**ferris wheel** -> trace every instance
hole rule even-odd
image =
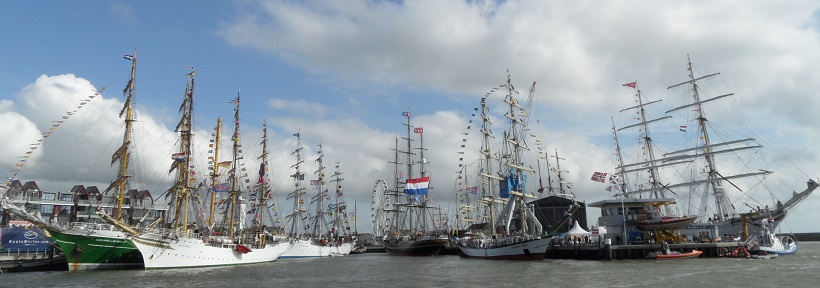
[[[387,215],[386,212],[390,207],[389,199],[384,195],[388,190],[387,184],[384,180],[380,179],[375,182],[372,195],[371,218],[374,236],[382,236],[387,235],[389,228]]]

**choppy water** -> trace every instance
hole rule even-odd
[[[399,257],[382,254],[368,254],[316,259],[288,259],[261,265],[195,269],[70,272],[37,272],[0,274],[0,286],[5,287],[258,287],[511,287],[659,287],[714,287],[718,285],[726,287],[817,287],[820,283],[820,242],[801,242],[797,254],[768,260],[702,258],[677,260],[636,260],[602,261],[552,260],[536,261],[493,261],[462,258],[458,256],[416,257]]]

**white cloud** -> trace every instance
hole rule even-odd
[[[303,114],[310,115],[316,117],[322,117],[326,115],[329,108],[319,103],[310,103],[306,101],[302,100],[293,100],[278,98],[270,98],[268,101],[270,107],[280,110],[280,112],[292,114]]]
[[[0,123],[5,123],[0,126],[0,135],[8,135],[6,139],[13,139],[16,141],[2,141],[3,149],[0,149],[0,166],[7,171],[14,170],[21,159],[27,159],[34,162],[40,155],[27,155],[25,154],[30,148],[29,144],[37,143],[37,141],[40,137],[40,132],[34,124],[26,118],[17,113],[9,111],[0,112]],[[17,158],[29,156],[30,158]]]
[[[0,112],[3,112],[11,110],[14,108],[14,104],[13,101],[4,99],[0,99]]]
[[[89,81],[69,74],[52,76],[43,75],[16,94],[20,113],[4,112],[0,116],[15,124],[4,126],[4,135],[16,135],[20,141],[2,141],[2,152],[23,156],[30,145],[38,142],[42,133],[51,132],[33,152],[29,160],[15,177],[23,181],[37,181],[41,188],[51,191],[67,191],[74,185],[99,186],[103,189],[115,178],[116,170],[110,166],[111,155],[122,143],[123,121],[118,115],[123,105],[119,100],[102,96],[89,98],[96,90]],[[138,107],[134,141],[136,146],[133,157],[132,168],[135,174],[132,182],[133,188],[148,189],[157,196],[168,186],[167,165],[173,144],[176,139],[175,134],[149,117],[141,115]],[[2,158],[3,169],[13,170],[16,163],[9,163],[6,159],[16,159],[15,155],[7,155]]]
[[[128,21],[126,22],[134,23],[137,21],[136,17],[134,13],[133,7],[125,3],[121,2],[112,2],[109,6],[109,12],[117,19],[122,19]]]

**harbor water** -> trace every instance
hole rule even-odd
[[[716,258],[703,258],[672,260],[624,260],[602,261],[560,260],[526,261],[500,261],[469,259],[456,256],[412,257],[389,256],[382,253],[363,254],[317,259],[287,259],[265,264],[229,267],[161,270],[132,270],[73,272],[61,271],[0,274],[1,287],[276,287],[662,287],[714,287],[718,285],[726,287],[815,287],[820,281],[820,242],[801,242],[797,254],[764,260]]]

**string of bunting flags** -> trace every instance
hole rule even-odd
[[[480,189],[479,186],[471,186],[467,183],[466,166],[464,162],[464,155],[466,154],[467,140],[472,129],[474,119],[486,117],[483,110],[478,114],[479,108],[474,106],[471,116],[472,118],[468,120],[465,131],[461,133],[462,135],[460,146],[457,152],[458,158],[457,185],[460,208],[462,216],[465,220],[471,218],[467,214],[469,209],[471,209],[468,204],[472,202],[470,199],[471,195],[477,195]],[[501,88],[505,87],[505,84],[501,84],[491,88],[481,99],[481,103],[484,104],[489,97],[496,91]],[[485,132],[491,134],[489,127],[482,127]]]
[[[18,174],[22,169],[35,151],[41,146],[42,146],[45,140],[50,136],[66,121],[84,107],[91,101],[98,96],[102,96],[100,94],[108,88],[104,87],[95,93],[80,100],[79,104],[70,111],[66,111],[65,114],[60,117],[61,120],[55,120],[51,121],[52,125],[46,132],[42,133],[40,138],[35,143],[29,144],[28,150],[22,155],[18,157],[18,163],[16,163],[15,168],[7,173],[11,174],[11,176],[7,178],[6,186],[10,185],[11,181],[15,179]]]

